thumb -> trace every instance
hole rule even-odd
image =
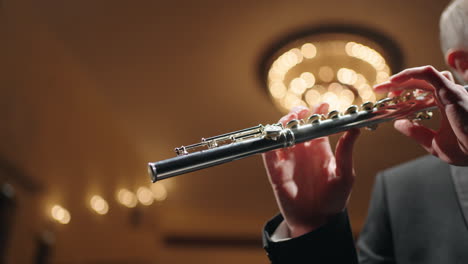
[[[395,129],[399,131],[406,136],[410,137],[418,143],[429,152],[431,153],[433,152],[432,143],[434,138],[436,134],[434,131],[419,124],[412,122],[408,120],[397,120],[394,124]]]
[[[354,180],[353,164],[352,153],[354,144],[360,134],[360,130],[355,128],[350,130],[346,131],[344,135],[342,135],[338,142],[336,147],[336,151],[335,155],[337,168],[336,173],[337,176],[346,182],[352,184]]]

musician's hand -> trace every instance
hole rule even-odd
[[[311,231],[324,224],[328,218],[342,211],[346,206],[355,177],[352,162],[352,151],[354,143],[359,134],[359,129],[353,129],[344,133],[336,147],[336,159],[331,149],[328,137],[320,138],[296,145],[289,148],[274,150],[263,154],[264,164],[280,210],[284,217],[293,238]],[[279,121],[285,125],[289,120],[306,118],[310,113],[307,108],[302,107],[294,109]],[[323,114],[327,112],[328,104],[321,104],[314,112]]]
[[[407,120],[399,120],[395,122],[395,128],[405,135],[410,137],[417,141],[423,148],[433,155],[448,163],[456,165],[468,166],[468,92],[461,86],[454,83],[452,75],[448,72],[439,72],[431,66],[420,67],[407,69],[391,77],[389,81],[381,84],[374,87],[375,91],[381,93],[390,92],[396,95],[403,90],[408,89],[418,89],[430,91],[435,95],[441,113],[442,119],[438,132]]]

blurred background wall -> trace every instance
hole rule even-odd
[[[262,56],[273,43],[299,29],[331,24],[364,26],[386,35],[398,44],[403,54],[404,68],[429,64],[445,69],[438,39],[438,17],[449,1],[360,0],[222,1],[209,0],[197,1],[57,1],[0,0],[0,136],[0,183],[3,187],[1,230],[4,263],[268,263],[261,246],[261,226],[278,212],[259,156],[170,179],[151,189],[145,163],[172,157],[174,147],[197,142],[202,137],[207,137],[256,125],[275,122],[282,114],[272,103],[258,74]],[[364,222],[374,177],[378,171],[425,154],[414,143],[395,132],[389,123],[372,132],[364,131],[355,150],[357,179],[349,207],[354,232],[358,234]],[[96,195],[105,200],[108,208],[102,215],[93,210],[90,201]],[[157,199],[145,197],[145,189],[156,192]],[[122,189],[128,190],[127,198],[118,195]],[[63,224],[53,219],[52,214],[62,220]],[[438,126],[435,118],[430,125]]]

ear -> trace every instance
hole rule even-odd
[[[445,57],[447,65],[458,72],[463,72],[467,70],[468,70],[468,52],[467,50],[459,49],[451,49],[449,50],[448,50]]]
[[[445,57],[447,65],[449,66],[457,72],[465,81],[468,80],[468,51],[463,49],[451,49],[446,53],[446,57]]]

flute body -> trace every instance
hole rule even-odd
[[[375,103],[367,102],[358,107],[353,105],[348,108],[344,114],[334,111],[329,112],[326,116],[315,114],[303,120],[292,120],[284,126],[281,124],[261,125],[209,138],[204,139],[199,143],[174,149],[178,156],[176,157],[148,164],[148,171],[153,182],[186,173],[221,164],[276,149],[288,147],[317,138],[356,128],[366,127],[374,130],[379,123],[406,118],[417,120],[428,119],[433,115],[430,111],[436,108],[436,101],[431,93],[422,93],[418,91],[407,91],[397,97],[383,99]],[[468,86],[463,87],[468,91]]]

